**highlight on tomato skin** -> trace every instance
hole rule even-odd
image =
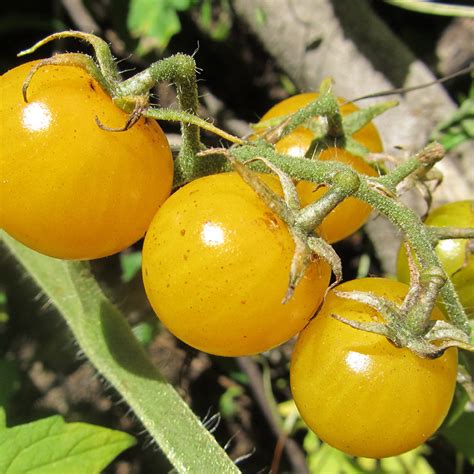
[[[359,291],[370,292],[388,299],[399,305],[408,291],[408,285],[392,280],[381,278],[366,278],[345,282],[329,292],[321,309],[310,323],[299,335],[292,357],[290,372],[291,389],[295,403],[304,421],[324,442],[350,455],[374,458],[395,456],[413,449],[422,444],[436,432],[447,414],[453,398],[457,373],[457,350],[451,347],[438,359],[423,359],[406,349],[397,348],[380,335],[357,330],[333,318],[332,314],[358,321],[381,321],[380,313],[364,304],[336,296],[335,291]],[[432,317],[438,319],[443,317],[439,309],[435,308]]]
[[[318,233],[330,243],[334,243],[343,239],[357,231],[367,221],[372,209],[368,204],[353,197],[349,197],[337,206],[324,220],[318,229]],[[300,126],[277,142],[274,147],[280,153],[298,157],[304,157],[311,146],[314,136],[312,131],[304,127]],[[318,154],[313,158],[328,161],[338,161],[349,165],[358,172],[370,176],[377,176],[377,171],[361,158],[351,154],[341,148],[331,147]],[[318,97],[319,93],[303,93],[288,98],[280,102],[267,111],[260,120],[261,122],[293,113],[312,102]],[[353,134],[353,138],[373,153],[379,153],[383,151],[381,138],[375,126],[369,123]],[[300,181],[297,186],[298,193],[303,207],[321,198],[328,189],[324,186],[317,187],[314,182]],[[341,107],[341,112],[343,116],[359,110],[357,106],[340,98],[339,103],[345,103]]]
[[[102,87],[82,69],[72,66],[44,66],[35,73],[29,85],[27,103],[22,96],[22,86],[27,75],[37,62],[33,61],[14,68],[0,77],[0,86],[2,123],[0,130],[2,179],[0,185],[0,226],[10,235],[30,248],[50,256],[66,259],[92,259],[107,256],[122,250],[141,238],[158,208],[170,194],[173,177],[173,161],[166,137],[156,121],[142,118],[130,129],[120,133],[102,130],[96,123],[96,117],[107,127],[122,128],[128,117],[126,113],[117,108]]]
[[[287,291],[290,268],[295,245],[286,225],[277,215],[273,213],[237,173],[225,173],[200,178],[182,187],[167,200],[157,213],[151,224],[144,241],[142,266],[144,285],[150,303],[163,324],[177,337],[189,345],[202,351],[221,356],[235,356],[255,354],[272,348],[290,339],[306,325],[319,305],[329,284],[330,267],[320,259],[315,259],[298,285],[293,296],[285,305],[281,302]]]

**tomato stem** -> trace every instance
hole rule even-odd
[[[25,102],[28,102],[27,92],[33,77],[40,68],[49,65],[70,66],[79,67],[84,70],[99,83],[102,88],[108,92],[114,85],[104,76],[95,62],[89,56],[79,53],[68,53],[66,54],[58,54],[52,57],[44,59],[33,66],[25,79],[22,90],[22,94]]]
[[[395,190],[396,186],[409,176],[415,176],[419,179],[425,177],[435,164],[443,158],[445,154],[444,148],[439,143],[435,142],[428,145],[422,150],[414,156],[408,159],[387,174],[379,178],[379,182],[390,189]]]
[[[427,226],[429,230],[432,235],[434,246],[439,240],[454,239],[474,239],[474,228],[460,228],[449,226],[440,227],[434,226]]]
[[[426,169],[426,160],[431,166],[430,159],[434,156],[438,159],[438,154],[432,151],[441,149],[433,145],[427,153],[422,152],[401,165],[402,169],[400,173],[393,171],[392,178],[384,179],[387,177],[373,178],[358,174],[360,182],[356,191],[348,191],[347,196],[353,192],[353,196],[366,202],[383,215],[401,231],[409,242],[417,259],[424,268],[431,267],[442,268],[438,258],[433,250],[431,232],[421,221],[416,213],[394,197],[389,189],[407,176],[421,169]],[[263,156],[281,170],[294,178],[332,185],[335,174],[342,171],[354,172],[351,168],[345,164],[333,162],[327,162],[287,156],[275,153],[271,147],[257,144],[241,146],[232,148],[232,155],[240,161],[249,161],[255,156]],[[449,310],[450,317],[454,325],[466,333],[470,334],[470,326],[466,315],[460,303],[451,280],[447,279],[439,292],[444,304]],[[431,311],[426,310],[422,315],[412,315],[413,321],[410,326],[418,329],[414,332],[423,331],[430,316]],[[261,165],[252,162],[249,166],[259,171],[264,171]]]
[[[93,48],[98,62],[99,68],[103,76],[109,79],[113,82],[117,82],[122,81],[114,59],[107,43],[97,36],[79,31],[65,31],[52,34],[38,42],[30,48],[22,51],[17,55],[20,57],[35,52],[37,49],[51,41],[67,38],[75,38],[89,43]],[[74,53],[75,56],[80,54]],[[87,55],[81,55],[87,57]]]
[[[196,77],[196,65],[193,57],[183,54],[177,54],[151,64],[148,68],[122,83],[117,90],[120,96],[146,94],[156,83],[165,81],[174,83],[177,93],[177,99],[180,110],[191,115],[196,115],[198,106],[198,97]],[[177,181],[187,181],[196,174],[195,169],[197,165],[196,155],[202,148],[199,127],[194,123],[181,121],[182,146],[175,161],[175,172]]]
[[[184,111],[168,108],[158,108],[150,107],[145,111],[143,112],[143,116],[155,119],[156,120],[177,121],[182,122],[187,124],[191,124],[215,134],[228,141],[235,144],[243,145],[245,141],[217,127],[213,124],[204,119],[203,119],[196,115]]]
[[[326,92],[318,96],[315,100],[292,115],[289,121],[283,128],[281,132],[280,138],[290,133],[310,119],[316,116],[321,116],[326,117],[328,126],[327,130],[327,134],[332,137],[339,137],[343,135],[342,117],[337,100],[330,90],[327,90]]]
[[[356,172],[349,170],[340,171],[335,174],[332,180],[332,185],[322,197],[302,209],[298,214],[296,222],[301,228],[308,231],[314,229],[321,224],[324,218],[339,204],[345,199],[356,192],[360,183],[360,179]]]
[[[444,272],[440,262],[432,247],[432,240],[430,232],[423,224],[417,214],[401,202],[369,188],[364,180],[361,180],[361,185],[354,196],[368,203],[387,218],[399,229],[403,232],[413,251],[416,259],[421,263],[422,267],[435,267],[440,269]],[[467,317],[458,297],[453,285],[450,279],[446,279],[445,283],[440,290],[440,294],[445,305],[449,310],[449,314],[452,321],[455,326],[463,330],[466,334],[470,334],[471,329]],[[426,313],[424,319],[429,319],[430,313]]]

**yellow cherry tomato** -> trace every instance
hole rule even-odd
[[[328,242],[332,243],[343,239],[358,230],[366,221],[372,211],[369,205],[353,197],[349,197],[341,203],[325,218],[318,231]],[[277,142],[274,146],[279,153],[297,157],[304,157],[314,138],[313,132],[305,127],[300,126]],[[370,176],[377,176],[376,171],[361,158],[353,155],[340,148],[332,147],[322,151],[315,158],[326,161],[337,161],[347,164],[360,173]],[[318,97],[318,93],[303,93],[284,100],[274,106],[261,118],[261,122],[296,112],[313,101]],[[382,142],[377,130],[373,124],[369,123],[353,134],[353,138],[370,151],[375,153],[383,150]],[[323,186],[317,188],[314,182],[301,181],[297,186],[302,205],[305,206],[321,198],[326,193],[327,188]],[[347,115],[358,110],[358,107],[351,103],[342,105],[341,110],[342,115]],[[339,99],[340,104],[346,101]]]
[[[0,113],[2,117],[0,132],[1,149],[0,162],[0,224],[2,229],[24,244],[44,254],[65,259],[90,259],[106,256],[122,250],[142,237],[158,208],[170,194],[173,174],[172,156],[164,133],[155,121],[142,118],[130,129],[124,132],[103,131],[96,123],[96,117],[107,127],[118,128],[124,126],[128,115],[118,109],[96,81],[80,68],[69,66],[47,66],[40,68],[32,78],[28,91],[28,102],[24,101],[22,95],[23,81],[36,62],[29,62],[9,71],[0,78]]]
[[[406,348],[397,348],[380,335],[357,330],[333,318],[333,314],[356,321],[369,322],[383,321],[381,315],[375,310],[362,303],[336,296],[335,291],[356,291],[370,292],[394,302],[399,306],[408,290],[408,286],[396,281],[380,278],[366,278],[345,282],[329,292],[321,309],[308,326],[300,333],[293,353],[290,371],[292,393],[296,404],[305,422],[323,441],[350,455],[377,458],[399,455],[424,443],[440,426],[448,411],[454,394],[457,370],[457,350],[451,347],[440,357],[433,360],[420,358]],[[442,319],[442,314],[436,307],[432,313],[433,319]]]
[[[321,260],[315,258],[297,287],[293,296],[286,304],[281,303],[288,286],[290,266],[295,246],[286,224],[270,210],[250,187],[234,172],[200,178],[186,185],[171,196],[159,210],[152,222],[146,236],[143,249],[143,276],[146,293],[157,315],[173,334],[191,346],[209,353],[225,356],[247,355],[267,350],[289,339],[305,326],[322,300],[328,285],[330,274],[329,266]]]

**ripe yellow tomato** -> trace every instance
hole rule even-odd
[[[358,291],[369,292],[400,304],[408,290],[408,286],[396,281],[380,278],[367,278],[345,282],[329,292],[321,309],[313,320],[300,334],[293,353],[290,371],[292,393],[296,404],[305,422],[320,438],[332,446],[350,455],[374,458],[380,458],[397,455],[415,448],[427,440],[440,426],[448,411],[454,394],[457,370],[457,350],[451,347],[440,357],[433,360],[420,358],[406,348],[397,348],[381,336],[357,330],[334,319],[331,315],[336,314],[351,320],[367,322],[383,321],[378,312],[364,304],[336,296],[335,291]],[[440,319],[442,315],[436,307],[433,312],[433,318]]]
[[[329,265],[315,258],[297,287],[293,296],[286,304],[281,304],[288,285],[290,266],[295,246],[286,224],[270,210],[237,173],[226,173],[197,179],[177,191],[162,205],[151,224],[144,241],[142,270],[146,293],[157,315],[173,334],[191,346],[209,353],[225,356],[247,355],[267,350],[289,339],[305,326],[320,303],[327,288],[330,275]]]
[[[340,203],[325,219],[317,231],[330,243],[339,241],[355,232],[365,223],[372,210],[369,205],[355,198],[351,197]],[[313,132],[305,127],[300,126],[277,142],[274,146],[278,152],[297,157],[304,157],[314,138]],[[370,176],[377,176],[376,171],[361,158],[353,155],[340,148],[331,147],[318,154],[315,158],[326,161],[337,161],[347,164],[360,173]],[[261,117],[261,122],[296,112],[318,97],[318,93],[304,93],[285,99],[273,107]],[[370,151],[375,153],[383,150],[382,142],[377,130],[373,124],[369,123],[353,134],[353,138]],[[302,205],[305,206],[321,198],[328,190],[324,186],[317,188],[314,182],[300,181],[297,186]],[[349,103],[341,106],[341,114],[347,115],[359,109],[354,104]],[[339,99],[340,103],[344,103],[344,99]]]
[[[29,62],[9,71],[0,78],[0,113],[2,117],[0,132],[1,149],[0,162],[0,224],[2,229],[24,244],[44,254],[64,259],[90,259],[106,256],[122,250],[142,237],[158,208],[170,194],[173,174],[172,156],[164,133],[155,121],[142,118],[127,132],[111,132],[102,130],[96,123],[96,117],[106,126],[116,128],[123,127],[128,115],[116,107],[97,82],[81,69],[73,66],[46,66],[39,69],[32,79],[28,91],[28,103],[22,99],[22,84],[35,62]]]

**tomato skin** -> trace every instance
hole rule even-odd
[[[143,118],[126,132],[110,132],[100,129],[96,123],[96,116],[107,127],[123,127],[128,115],[116,107],[97,82],[81,69],[73,66],[47,66],[40,68],[32,78],[28,91],[28,103],[24,102],[21,91],[24,80],[36,62],[30,62],[8,71],[0,79],[2,125],[0,131],[0,137],[3,144],[0,161],[2,176],[0,187],[1,206],[0,217],[1,228],[25,245],[50,256],[67,259],[90,259],[106,256],[122,250],[142,237],[159,206],[170,195],[173,175],[172,157],[166,137],[157,122]]]
[[[371,208],[368,204],[353,197],[349,197],[341,203],[325,218],[318,231],[330,244],[343,239],[356,231],[365,223],[371,212]],[[310,147],[314,136],[310,129],[300,126],[277,142],[274,148],[280,153],[303,158]],[[376,171],[361,158],[353,155],[340,148],[332,147],[321,152],[316,158],[325,161],[337,161],[347,164],[360,173],[370,176],[377,176]],[[264,114],[261,121],[263,121],[296,112],[318,97],[318,93],[303,93],[284,100],[277,104]],[[369,123],[354,134],[353,138],[372,152],[377,153],[383,151],[383,147],[380,136],[373,124]],[[315,183],[304,181],[300,181],[297,186],[298,193],[303,207],[321,198],[327,191],[326,187],[322,186],[317,189]],[[352,103],[347,103],[341,107],[341,115],[347,115],[360,109]],[[346,101],[339,99],[340,104]]]
[[[440,241],[434,249],[444,269],[453,282],[461,303],[470,318],[474,317],[474,254],[467,254],[468,239],[446,239]],[[448,203],[437,208],[430,212],[425,221],[426,225],[439,227],[448,226],[467,228],[474,228],[474,200],[467,200]],[[410,277],[405,247],[402,243],[397,260],[397,276],[399,280],[409,284]]]
[[[292,393],[296,404],[305,422],[322,440],[350,455],[377,458],[399,455],[422,444],[437,430],[448,412],[454,393],[457,369],[457,350],[453,348],[447,350],[440,358],[433,360],[419,358],[407,349],[398,349],[381,336],[357,330],[334,319],[331,313],[353,320],[371,322],[381,320],[379,313],[363,304],[338,297],[331,289],[319,313],[300,334],[293,353],[290,372]],[[344,283],[336,287],[338,291],[369,291],[400,304],[409,287],[397,281],[379,278],[365,278]],[[435,307],[433,318],[442,318],[440,311]]]
[[[143,249],[143,276],[146,293],[155,311],[165,326],[180,339],[199,350],[222,356],[248,355],[267,350],[289,339],[305,326],[318,306],[328,285],[330,273],[328,265],[319,260],[312,263],[289,302],[285,304],[281,303],[286,291],[294,244],[286,225],[273,213],[237,173],[225,173],[197,179],[181,188],[168,199],[155,216],[147,233]]]

